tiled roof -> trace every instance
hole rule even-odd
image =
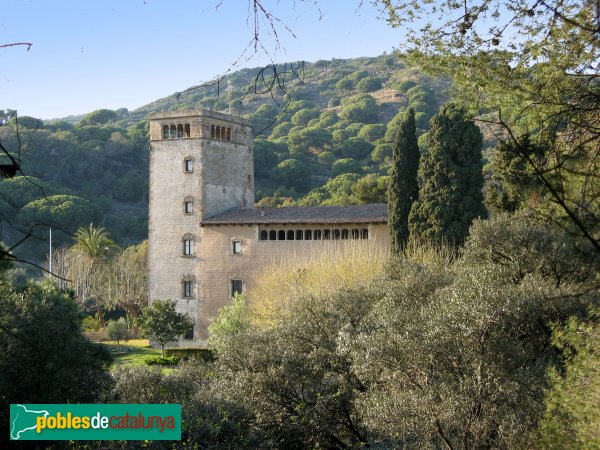
[[[202,221],[202,225],[252,224],[339,224],[362,223],[387,223],[387,204],[371,204],[369,205],[334,206],[325,206],[265,208],[237,209],[232,209]]]

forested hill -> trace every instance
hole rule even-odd
[[[10,244],[22,236],[14,228],[23,230],[35,223],[51,224],[69,233],[90,222],[104,226],[120,245],[143,241],[147,233],[148,150],[146,117],[152,112],[193,107],[209,109],[240,115],[249,119],[258,135],[255,140],[256,199],[263,205],[297,204],[310,205],[378,202],[384,200],[388,169],[398,112],[409,105],[414,107],[420,136],[426,132],[429,119],[447,98],[448,80],[434,80],[421,75],[417,69],[404,66],[394,54],[377,57],[304,63],[304,67],[281,66],[277,70],[290,72],[285,76],[285,91],[278,89],[273,96],[253,94],[254,90],[262,90],[273,74],[269,71],[254,85],[259,69],[243,69],[228,76],[217,86],[192,89],[159,100],[131,112],[126,109],[94,111],[78,119],[43,121],[29,117],[18,117],[19,137],[16,132],[17,119],[8,111],[4,112],[0,132],[0,142],[21,161],[23,172],[34,179],[28,180],[18,177],[0,182],[0,210],[3,215],[3,240]],[[27,247],[20,249],[28,256],[42,261],[46,246],[47,227],[39,227],[37,233],[42,240],[29,240]],[[54,237],[59,243],[68,241],[68,235],[57,232]],[[422,135],[420,142],[425,146],[427,141]]]

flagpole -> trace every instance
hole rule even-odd
[[[52,276],[52,230],[50,226],[49,231],[49,268],[50,276]]]

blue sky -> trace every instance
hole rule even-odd
[[[154,100],[214,78],[227,70],[246,48],[253,35],[253,22],[247,23],[248,0],[222,0],[221,6],[215,10],[218,0],[0,0],[0,44],[23,41],[34,43],[29,52],[23,47],[0,48],[0,109],[17,109],[20,114],[46,119],[85,113],[102,108],[116,109],[122,107],[132,110]],[[294,32],[296,39],[279,27],[280,50],[263,22],[261,29],[261,39],[276,62],[374,56],[391,51],[403,40],[403,31],[391,28],[379,18],[376,9],[367,1],[359,8],[360,0],[319,0],[317,10],[312,1],[262,0],[264,4]],[[256,67],[270,62],[262,52],[239,67]]]

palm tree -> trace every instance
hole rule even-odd
[[[106,230],[102,227],[95,227],[91,224],[87,227],[79,227],[74,235],[75,243],[74,248],[80,252],[89,259],[92,290],[97,309],[97,315],[101,329],[104,328],[104,313],[105,305],[102,293],[104,280],[102,275],[104,271],[104,262],[116,247],[115,243],[111,240]]]
[[[76,242],[75,246],[97,263],[98,262],[108,255],[115,246],[114,242],[110,238],[106,230],[102,227],[95,228],[92,223],[87,227],[79,227],[75,233],[74,238]]]

